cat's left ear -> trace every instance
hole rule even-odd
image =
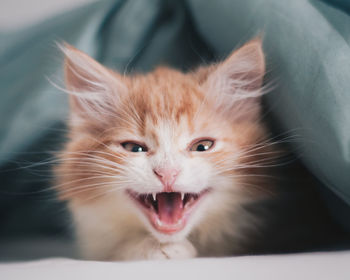
[[[211,70],[203,84],[206,90],[214,99],[221,111],[228,111],[238,117],[239,115],[235,109],[236,106],[244,109],[242,110],[251,113],[251,115],[242,116],[246,118],[253,117],[258,113],[260,103],[260,96],[264,93],[262,89],[263,79],[265,72],[265,61],[261,39],[257,38],[249,42],[231,54],[228,58]],[[250,111],[245,110],[247,106],[250,107]]]
[[[112,111],[116,109],[120,97],[126,90],[125,86],[117,74],[103,66],[86,54],[67,44],[60,47],[65,56],[64,65],[64,73],[65,83],[67,90],[70,94],[70,99],[71,115],[74,120],[79,120],[80,123],[86,121],[102,121],[108,118],[105,116],[110,116]]]

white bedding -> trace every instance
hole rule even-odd
[[[167,261],[111,262],[84,261],[69,259],[46,259],[37,261],[8,263],[0,264],[0,280],[24,279],[28,280],[33,279],[63,280],[116,279],[134,279],[171,280],[190,279],[195,280],[214,279],[218,280],[225,279],[258,279],[279,280],[314,279],[320,280],[325,279],[350,280],[350,251],[340,251],[338,252],[316,253],[280,255],[254,256],[223,258],[209,258],[185,260]]]

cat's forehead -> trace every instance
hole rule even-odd
[[[184,74],[172,69],[164,68],[159,68],[149,74],[131,78],[129,85],[129,105],[133,107],[142,119],[148,119],[155,123],[166,120],[176,122],[180,122],[182,118],[193,119],[201,104],[204,97],[204,94],[201,89],[198,82],[189,74]]]

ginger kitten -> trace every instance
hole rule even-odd
[[[283,178],[284,168],[279,166],[279,158],[284,154],[277,143],[272,141],[265,125],[262,121],[261,96],[264,92],[262,85],[265,69],[264,56],[260,39],[255,39],[234,52],[222,63],[200,68],[191,73],[182,73],[173,69],[162,67],[144,75],[124,76],[104,67],[85,54],[69,46],[64,46],[65,60],[64,70],[67,90],[70,94],[71,113],[69,123],[69,140],[60,156],[61,162],[56,171],[60,197],[67,201],[73,215],[78,243],[85,258],[101,260],[123,260],[169,258],[186,258],[198,256],[214,256],[294,250],[294,245],[309,237],[298,227],[300,222],[310,226],[312,219],[313,203],[305,202],[315,194],[307,188],[306,192],[299,184],[289,187],[292,177]],[[293,241],[286,245],[286,240]]]

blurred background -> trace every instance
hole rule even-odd
[[[56,201],[54,192],[50,189],[52,175],[49,168],[43,165],[33,166],[34,164],[51,157],[51,151],[36,148],[30,152],[21,153],[14,156],[11,163],[1,165],[0,202],[0,261],[35,259],[48,256],[68,256],[72,257],[76,255],[72,241],[72,236],[67,227],[70,223],[69,215],[65,210],[65,205]],[[52,0],[48,1],[32,0],[2,0],[0,4],[0,33],[12,33],[33,26],[53,17],[94,1],[95,0]],[[45,140],[44,146],[48,149],[58,150],[45,144],[51,140]],[[0,49],[5,42],[0,40]],[[5,128],[3,125],[0,130],[3,134]],[[19,182],[13,183],[20,177]],[[32,179],[39,176],[41,179]]]
[[[95,0],[52,0],[48,1],[32,0],[2,0],[0,4],[0,30],[6,31],[14,30],[38,23],[53,16],[64,12],[76,7],[89,3],[93,2]]]

